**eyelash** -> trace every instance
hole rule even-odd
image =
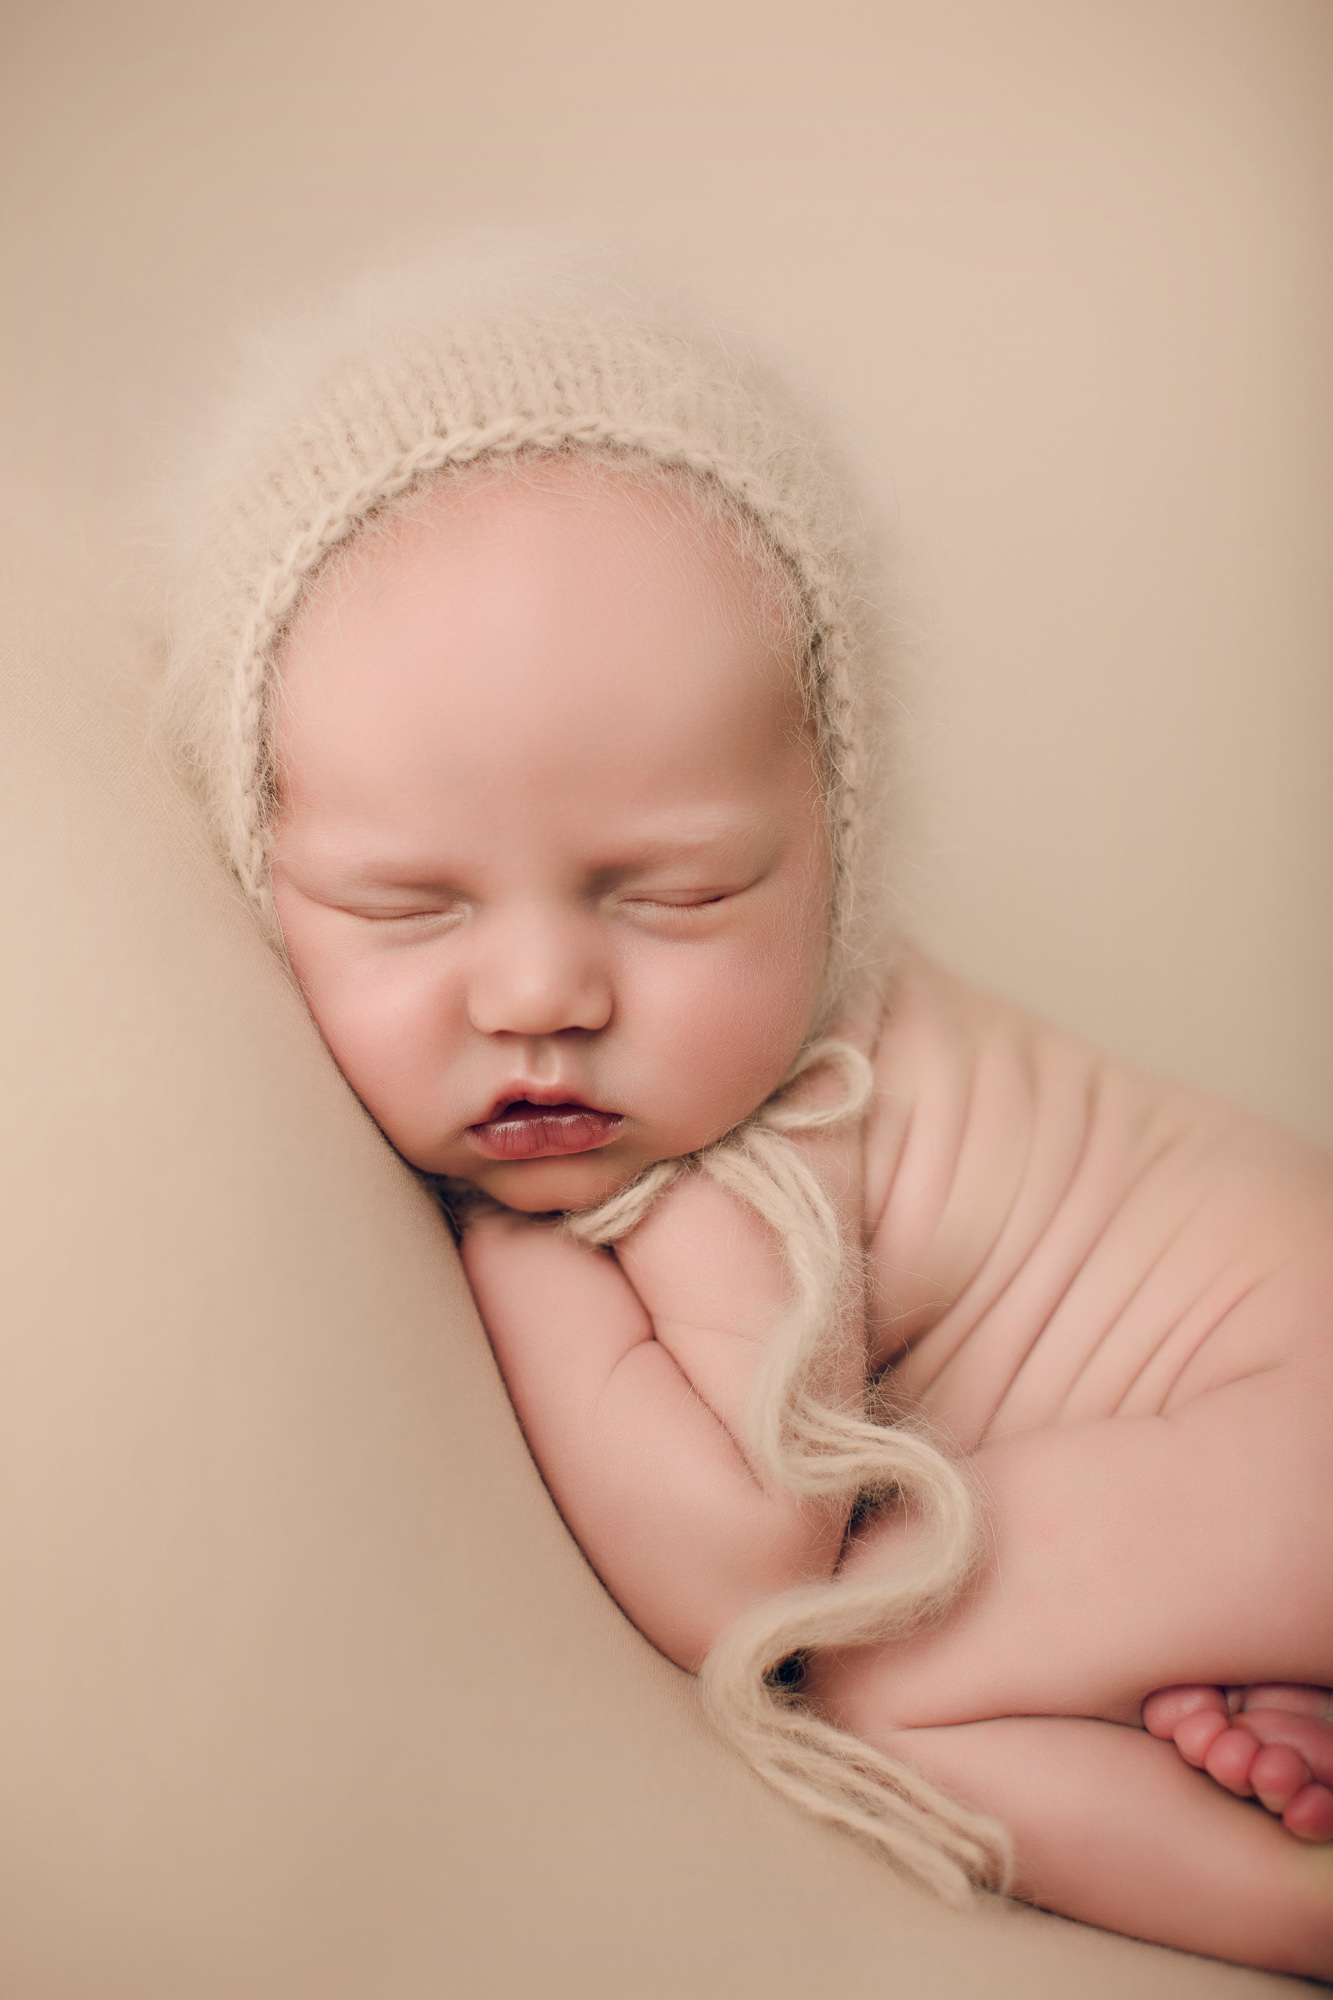
[[[362,921],[378,925],[402,925],[432,921],[453,924],[461,921],[461,913],[449,910],[427,909],[416,911],[380,912],[368,911],[354,911],[350,912]]]
[[[698,897],[684,897],[677,900],[669,897],[639,896],[629,896],[623,899],[631,905],[646,905],[650,907],[689,910],[714,906],[727,900],[730,892],[719,892],[713,895]]]

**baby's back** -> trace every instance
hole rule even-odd
[[[1333,1160],[1255,1117],[1120,1066],[915,960],[900,973],[874,1057],[880,1092],[866,1135],[865,1227],[871,1253],[873,1366],[891,1370],[885,1380],[968,1450],[989,1439],[1094,1417],[1167,1413],[1217,1385],[1262,1371],[1333,1334]]]

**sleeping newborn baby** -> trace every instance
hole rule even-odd
[[[972,1879],[1129,1934],[1257,1965],[1333,1978],[1333,1162],[1258,1120],[1125,1070],[968,989],[894,942],[886,911],[887,690],[873,566],[818,418],[737,344],[664,313],[589,261],[527,252],[432,268],[366,297],[286,359],[217,462],[193,595],[182,600],[167,710],[237,877],[292,968],[335,1061],[395,1148],[443,1190],[496,1358],[548,1489],[606,1588],[659,1650],[704,1680],[714,1716],[758,1769],[811,1809],[858,1830],[947,1895]]]

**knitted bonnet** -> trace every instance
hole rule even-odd
[[[198,468],[187,551],[173,599],[170,662],[160,708],[170,738],[193,772],[217,840],[246,895],[275,939],[265,828],[273,797],[274,664],[286,630],[324,560],[395,501],[456,468],[526,452],[594,452],[703,481],[767,540],[800,597],[811,638],[806,693],[819,738],[834,858],[835,900],[826,1005],[837,999],[851,965],[877,955],[885,864],[884,660],[861,514],[817,408],[739,338],[641,287],[609,255],[519,239],[462,249],[362,283],[331,310],[269,333],[219,416]]]

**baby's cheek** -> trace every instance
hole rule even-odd
[[[433,1131],[432,1103],[447,1072],[450,1040],[447,1009],[433,1002],[430,986],[395,966],[373,963],[343,970],[342,976],[307,996],[320,1030],[349,1083],[393,1140],[410,1155],[413,1141],[424,1131]]]
[[[656,978],[645,982],[641,997],[641,1018],[651,1026],[651,1043],[673,1088],[705,1122],[724,1130],[762,1102],[785,1072],[803,1040],[816,999],[819,984],[798,966],[775,964],[769,955],[752,952],[719,954],[700,977],[699,970],[680,963],[659,968]]]

